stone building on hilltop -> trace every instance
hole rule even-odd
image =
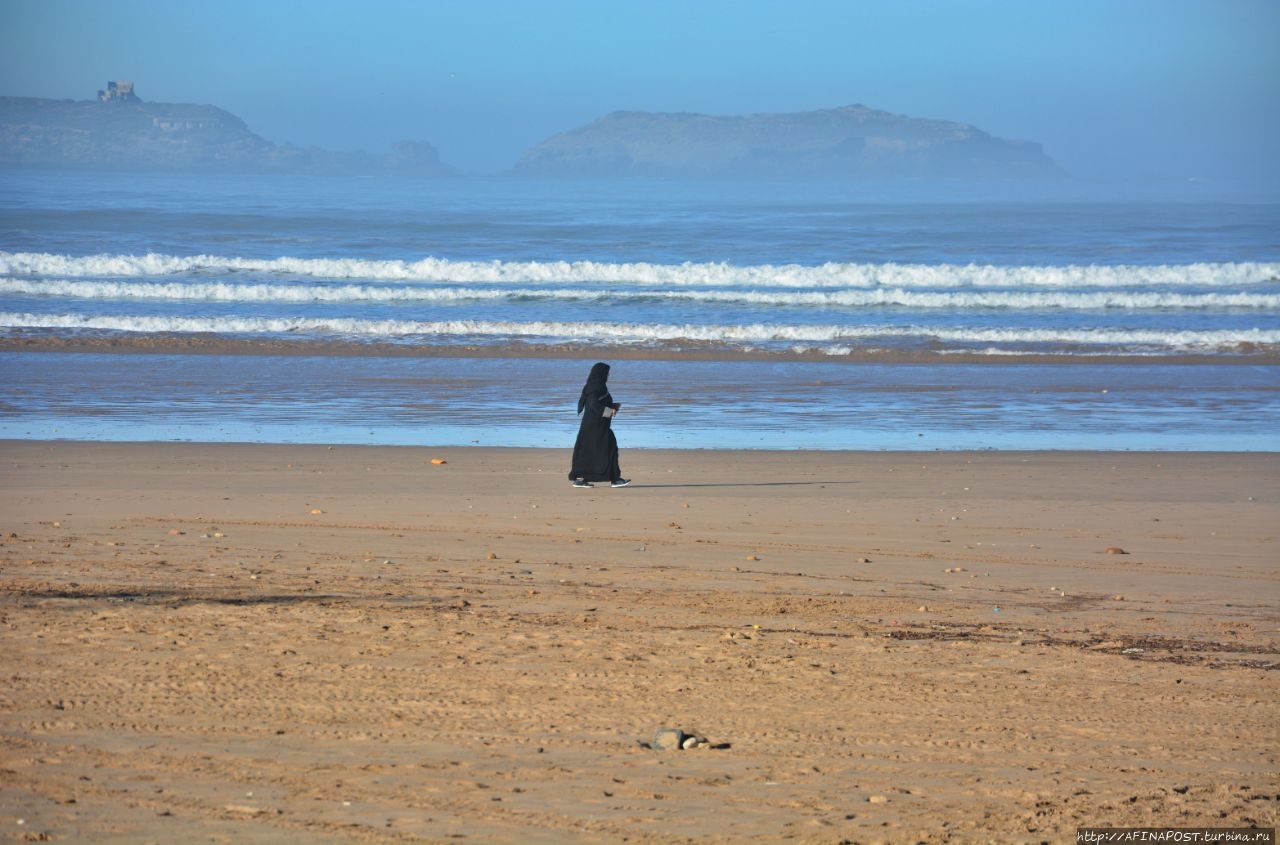
[[[140,98],[134,93],[134,84],[130,81],[108,81],[106,90],[98,90],[98,101],[103,102],[140,102]]]

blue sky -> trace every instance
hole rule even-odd
[[[1280,185],[1280,0],[595,0],[93,0],[0,0],[0,95],[88,99],[109,79],[131,79],[144,100],[216,104],[243,118],[256,133],[277,143],[382,151],[399,139],[430,140],[448,162],[471,172],[499,171],[512,166],[524,150],[546,137],[617,110],[687,111],[717,114],[800,111],[859,103],[904,115],[965,121],[1000,137],[1035,140],[1072,173],[1083,178],[1260,179]]]

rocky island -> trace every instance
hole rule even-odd
[[[237,173],[290,173],[331,174],[384,172],[420,176],[447,176],[454,171],[442,163],[435,148],[430,143],[405,141],[394,145],[389,153],[342,152],[275,144],[253,133],[241,119],[223,109],[209,105],[145,102],[136,95],[130,82],[111,82],[96,100],[79,101],[0,96],[0,166],[87,169],[195,171]]]
[[[1056,179],[1066,175],[1036,142],[1003,140],[965,123],[907,117],[858,105],[799,113],[720,116],[686,113],[617,112],[544,141],[527,152],[516,167],[516,173],[546,177],[619,178],[832,179]]]
[[[857,105],[797,113],[716,116],[690,113],[617,112],[549,138],[528,150],[510,173],[544,178],[790,180],[948,180],[1015,181],[1057,179],[1066,175],[1036,142],[1000,139],[966,123],[908,117]],[[340,152],[273,143],[252,132],[242,119],[216,106],[149,102],[140,99],[129,82],[110,82],[95,100],[79,101],[0,96],[0,167],[221,172],[227,173],[372,174],[436,177],[456,175],[429,142],[402,141],[386,153]]]

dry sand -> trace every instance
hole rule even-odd
[[[1072,842],[1078,825],[1276,826],[1280,676],[1280,454],[623,452],[631,489],[571,490],[564,451],[0,442],[0,841],[285,843],[290,842]],[[646,748],[663,725],[707,738],[708,746],[671,752]]]

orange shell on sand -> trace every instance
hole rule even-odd
[[[437,458],[432,458],[431,463],[435,465],[440,465],[448,463],[445,459]]]

